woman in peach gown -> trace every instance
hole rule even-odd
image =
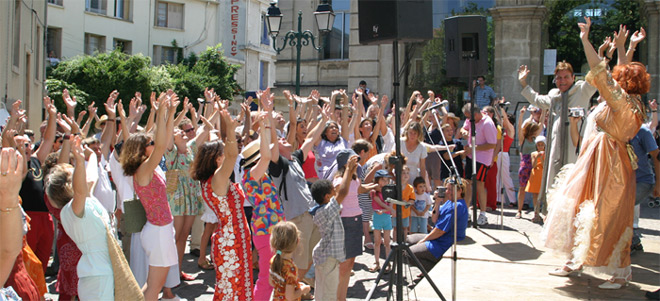
[[[586,77],[587,82],[596,87],[607,104],[595,117],[597,130],[585,144],[575,164],[565,166],[555,180],[555,184],[548,196],[549,211],[542,234],[546,246],[567,255],[569,259],[565,266],[549,273],[558,276],[566,276],[574,272],[581,272],[583,265],[597,272],[609,274],[612,278],[598,287],[605,289],[619,289],[631,280],[630,249],[633,221],[636,158],[628,141],[634,137],[646,117],[646,110],[640,96],[648,92],[650,85],[650,76],[643,65],[637,62],[617,65],[610,74],[606,59],[601,61],[588,39],[590,20],[586,18],[587,23],[580,23],[580,35],[591,70]]]

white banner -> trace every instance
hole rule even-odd
[[[222,18],[224,24],[221,25],[221,33],[222,46],[225,57],[237,60],[244,60],[244,54],[242,50],[246,43],[245,38],[246,18],[247,18],[246,7],[246,0],[226,0],[221,2],[221,10],[226,15]]]
[[[555,49],[545,49],[544,52],[543,71],[543,75],[553,75],[557,62],[557,50]]]

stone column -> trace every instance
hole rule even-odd
[[[647,58],[646,62],[648,69],[647,71],[651,74],[651,88],[648,97],[649,100],[654,99],[660,99],[660,0],[645,0],[646,15],[648,22],[646,29],[647,35],[646,39],[648,44]],[[642,57],[641,61],[645,61]]]
[[[543,1],[535,0],[496,0],[496,4],[490,11],[493,17],[495,34],[494,38],[495,48],[493,87],[498,96],[505,96],[512,104],[521,101],[525,101],[520,92],[522,88],[518,81],[517,72],[519,65],[527,65],[531,72],[526,81],[536,90],[538,90],[543,66],[543,46],[542,41],[543,23],[547,9],[543,4]]]

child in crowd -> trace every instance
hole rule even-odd
[[[424,234],[428,233],[428,228],[427,230],[429,211],[431,204],[432,206],[432,201],[430,195],[426,191],[426,185],[425,181],[422,177],[418,177],[414,179],[413,184],[415,191],[415,200],[414,205],[412,208],[411,223],[410,221],[411,226],[410,233],[420,233]]]
[[[402,172],[401,176],[403,188],[402,193],[402,201],[410,203],[410,206],[403,206],[401,209],[401,214],[403,230],[403,241],[405,241],[408,234],[410,230],[410,224],[411,208],[416,200],[414,187],[412,185],[408,184],[410,176],[410,171],[408,165],[402,165]],[[392,223],[393,225],[393,237],[396,241],[397,238],[396,221],[396,211],[393,211]],[[399,205],[394,205],[394,210],[396,210]]]
[[[341,205],[348,192],[352,176],[357,167],[358,156],[353,156],[348,160],[346,172],[344,174],[338,191],[336,191],[331,181],[327,180],[320,180],[312,184],[311,189],[312,198],[319,204],[310,210],[314,222],[318,227],[321,234],[321,239],[313,251],[313,261],[315,265],[315,299],[320,300],[336,300],[339,278],[339,263],[345,261],[344,240],[344,231],[342,221],[340,215]]]
[[[270,283],[274,290],[273,296],[272,300],[300,300],[302,296],[310,291],[310,286],[298,282],[298,270],[293,260],[293,254],[296,250],[299,242],[299,232],[296,226],[291,222],[279,222],[272,230],[270,241],[271,248],[275,253],[270,262]]]
[[[375,175],[374,181],[379,185],[375,189],[370,192],[371,200],[372,198],[373,218],[374,250],[375,263],[373,267],[368,270],[372,272],[380,271],[380,263],[379,259],[380,255],[381,237],[383,237],[387,256],[391,250],[390,243],[390,233],[392,229],[392,219],[391,219],[393,208],[385,202],[382,193],[382,188],[389,183],[389,179],[392,176],[385,170],[378,170]]]
[[[539,223],[543,221],[540,215],[539,216],[540,205],[538,202],[538,193],[539,195],[542,180],[544,159],[545,159],[545,146],[546,140],[545,136],[540,135],[535,138],[536,150],[538,151],[532,152],[531,156],[532,168],[529,180],[526,186],[525,191],[533,194],[534,216],[532,220],[535,223]]]

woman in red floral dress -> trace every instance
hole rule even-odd
[[[216,213],[218,220],[218,226],[212,237],[212,248],[216,277],[214,300],[253,300],[253,287],[251,263],[251,237],[249,227],[243,211],[243,205],[245,197],[240,187],[235,183],[231,183],[229,179],[238,155],[237,143],[234,135],[227,135],[224,144],[218,140],[204,143],[200,148],[191,167],[191,177],[202,182],[202,196],[207,205]],[[227,126],[226,133],[233,133],[236,124],[227,111],[222,111],[221,115]]]

